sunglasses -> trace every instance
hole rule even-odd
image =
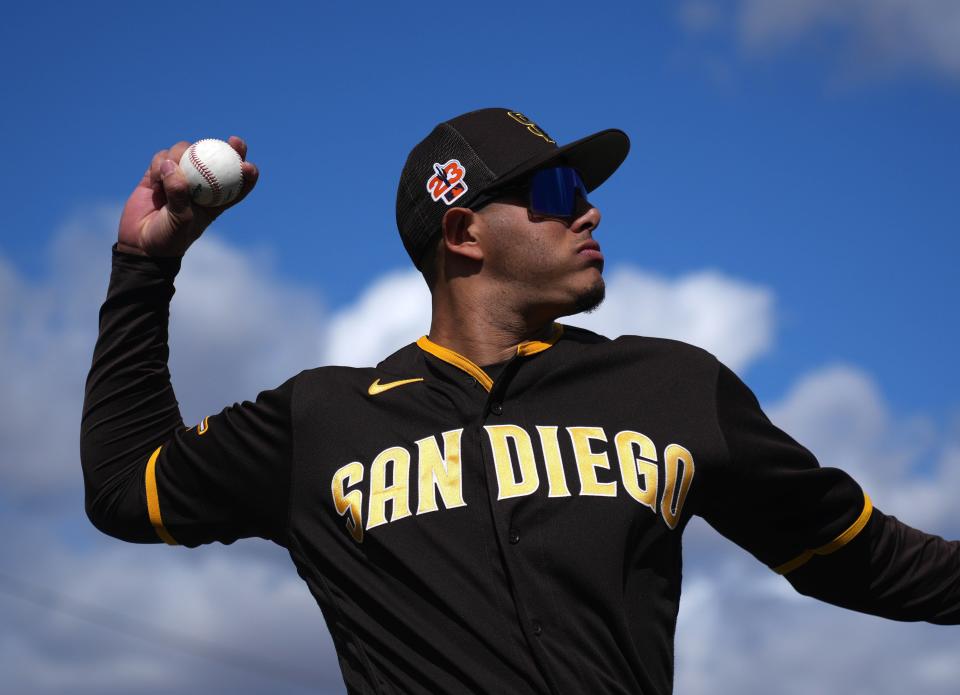
[[[519,185],[506,187],[495,191],[492,195],[499,196],[510,194],[528,195],[528,210],[534,215],[539,216],[572,219],[575,215],[577,208],[577,195],[579,194],[584,202],[588,202],[586,186],[575,169],[565,166],[559,166],[537,170],[530,179]]]

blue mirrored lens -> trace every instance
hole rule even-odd
[[[530,187],[530,210],[535,214],[562,217],[573,217],[577,204],[576,198],[578,191],[585,201],[587,200],[587,190],[575,169],[568,167],[553,167],[537,171],[531,180]]]

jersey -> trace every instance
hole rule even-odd
[[[370,368],[324,367],[306,370],[251,402],[238,403],[187,428],[181,421],[166,366],[167,311],[179,262],[117,254],[87,389],[81,442],[90,516],[100,528],[127,540],[194,546],[257,536],[284,546],[326,618],[350,693],[668,693],[672,691],[673,639],[681,587],[683,530],[695,514],[808,594],[893,618],[960,621],[960,591],[956,587],[957,544],[919,533],[874,509],[870,499],[844,471],[820,466],[811,453],[771,423],[741,380],[706,351],[675,341],[629,336],[613,340],[557,323],[548,339],[521,343],[510,361],[487,370],[424,336]]]

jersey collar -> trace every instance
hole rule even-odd
[[[439,359],[460,369],[474,378],[489,392],[493,386],[493,381],[483,369],[464,356],[450,349],[433,342],[425,335],[418,339],[416,344],[420,349],[433,355]],[[545,340],[536,340],[524,341],[516,346],[516,356],[531,356],[549,349],[558,341],[563,332],[563,324],[554,323],[552,332],[549,338]]]

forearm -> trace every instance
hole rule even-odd
[[[871,520],[858,537],[835,553],[817,557],[786,576],[799,592],[843,607],[896,620],[911,621],[925,621],[941,624],[960,624],[960,542],[950,541],[914,529],[875,509]]]
[[[158,542],[147,515],[144,497],[144,472],[149,455],[183,425],[167,367],[167,330],[170,300],[173,294],[173,279],[179,269],[179,259],[153,259],[114,252],[112,274],[107,296],[100,313],[100,331],[87,381],[81,428],[81,460],[84,474],[87,513],[93,523],[104,532],[131,541]]]

